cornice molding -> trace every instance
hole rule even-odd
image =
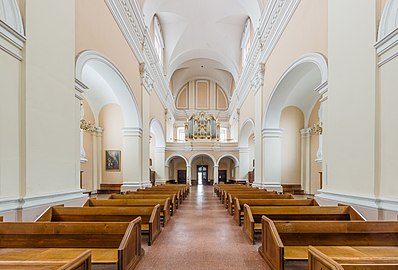
[[[165,77],[163,73],[163,69],[161,65],[152,41],[150,38],[149,31],[145,24],[142,11],[140,5],[134,0],[106,0],[106,3],[121,31],[125,37],[139,64],[144,62],[147,76],[153,80],[153,84],[145,80],[143,86],[146,87],[153,85],[152,89],[156,92],[164,108],[173,113],[174,114],[176,110],[172,94]]]
[[[7,24],[1,20],[0,21],[0,49],[18,60],[21,61],[23,60],[23,49],[25,45],[26,39],[26,38],[11,27]]]
[[[234,111],[242,106],[248,94],[250,89],[254,90],[253,85],[257,80],[253,77],[258,76],[257,70],[260,64],[266,63],[275,46],[295,11],[301,0],[269,0],[267,6],[260,22],[260,25],[256,31],[249,54],[247,63],[243,70],[231,99],[231,104],[229,109],[229,113],[232,117]]]

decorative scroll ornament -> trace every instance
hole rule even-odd
[[[259,64],[257,68],[256,73],[252,81],[251,80],[251,85],[252,91],[253,91],[255,95],[259,89],[260,90],[263,87],[264,83],[265,68],[265,64],[261,63],[262,64]]]
[[[190,116],[185,124],[185,141],[192,140],[215,140],[220,141],[220,125],[219,121],[215,117],[204,112],[199,112],[198,114]]]
[[[150,74],[146,67],[145,63],[141,63],[139,67],[140,72],[141,84],[145,89],[149,94],[154,88],[154,81],[150,75]]]

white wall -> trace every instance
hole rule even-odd
[[[329,92],[327,123],[328,145],[327,170],[328,184],[325,190],[341,193],[370,196],[374,195],[375,153],[375,53],[373,46],[375,42],[376,32],[376,1],[353,0],[349,1],[335,0],[329,2]]]

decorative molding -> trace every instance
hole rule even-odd
[[[5,23],[17,33],[21,36],[24,36],[24,31],[21,14],[17,3],[16,0],[0,0],[0,21],[2,21]]]
[[[389,0],[384,8],[380,22],[378,34],[378,40],[382,40],[383,39],[387,36],[393,31],[397,29],[398,25],[398,1],[394,0]]]
[[[144,20],[144,16],[140,6],[135,0],[125,1],[127,0],[105,0],[107,5],[131,49],[136,57],[138,62],[146,64],[147,71],[153,81],[153,85],[152,89],[154,89],[165,109],[166,109],[174,114],[176,110],[173,96],[165,77],[163,73],[163,69],[161,65],[160,60],[153,45],[148,28],[145,24]]]
[[[140,74],[141,84],[148,93],[150,94],[151,92],[154,88],[154,81],[151,76],[147,68],[145,63],[140,63],[139,68]]]
[[[279,39],[295,11],[301,0],[271,0],[267,2],[264,15],[261,17],[260,25],[255,34],[247,61],[247,63],[244,68],[231,99],[229,110],[230,116],[238,108],[240,108],[244,102],[250,90],[253,77],[257,75],[256,70],[260,63],[266,63],[277,43]]]
[[[122,131],[122,136],[125,137],[137,137],[141,138],[142,136],[142,129],[140,128],[132,128],[128,127],[130,128],[123,128]]]
[[[60,202],[74,200],[87,198],[87,195],[83,194],[83,190],[77,190],[75,191],[65,192],[61,193],[40,195],[33,196],[29,196],[22,198],[8,198],[0,200],[0,212],[11,211],[21,209],[31,208],[36,207],[58,203]]]
[[[328,81],[325,81],[321,83],[318,87],[314,89],[314,91],[319,93],[320,96],[321,94],[321,96],[327,93],[328,91]]]
[[[261,91],[264,84],[265,68],[265,64],[261,63],[259,64],[258,65],[257,70],[254,72],[256,73],[251,81],[251,88],[253,92],[253,93],[255,96],[260,89]]]
[[[327,191],[321,190],[321,194],[315,195],[316,197],[328,200],[332,200],[338,202],[343,202],[373,208],[394,211],[398,211],[398,199],[383,198],[379,197],[371,196],[364,196],[351,194],[347,194],[338,192]]]
[[[282,134],[283,134],[283,130],[281,129],[276,128],[274,129],[267,128],[262,130],[262,138],[281,138]]]
[[[25,37],[20,34],[4,22],[0,20],[0,50],[1,50],[20,61],[24,60],[23,59],[23,53],[22,51],[25,45],[26,40]]]
[[[85,99],[83,95],[85,90],[89,89],[86,85],[79,80],[77,79],[75,79],[75,91],[76,89],[75,96],[79,101],[85,100]]]

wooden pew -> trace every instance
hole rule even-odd
[[[160,206],[159,204],[154,207],[97,207],[93,208],[87,207],[49,207],[42,215],[37,218],[35,222],[110,222],[129,222],[140,216],[141,218],[141,231],[149,234],[148,245],[151,246],[161,232],[160,215]]]
[[[261,189],[244,186],[244,187],[222,188],[220,194],[220,200],[222,200],[226,197],[228,192],[249,192],[253,191],[258,192],[258,191],[263,192],[268,190],[264,189]]]
[[[160,206],[160,210],[161,218],[163,218],[163,225],[167,224],[170,219],[170,198],[164,199],[110,199],[106,200],[88,199],[82,207],[144,207],[148,207],[152,206],[153,207],[159,204]]]
[[[240,227],[243,216],[244,216],[243,205],[246,204],[250,206],[318,206],[318,204],[315,199],[240,199],[236,197],[234,199],[234,212],[233,210],[234,219]]]
[[[186,195],[186,193],[184,189],[178,188],[174,188],[162,187],[154,186],[156,187],[152,187],[143,189],[139,189],[135,192],[143,192],[141,191],[150,192],[158,192],[163,193],[165,192],[176,193],[180,203],[185,199]]]
[[[158,185],[151,188],[171,189],[180,189],[182,192],[184,196],[184,199],[187,196],[190,191],[190,189],[189,185],[181,184],[165,184],[161,185]]]
[[[16,250],[0,249],[0,270],[6,269],[11,270],[11,269],[28,270],[91,270],[91,251],[87,250],[83,252],[81,251],[77,251],[71,252],[70,250],[66,250],[62,253],[56,249],[30,249],[29,254],[25,251],[17,253]],[[65,257],[65,253],[68,253],[68,256],[72,255],[71,257],[75,256],[75,258],[71,258]],[[70,253],[81,254],[76,256]]]
[[[262,215],[272,220],[287,220],[291,221],[300,220],[326,220],[330,221],[343,220],[347,221],[352,220],[361,221],[365,221],[364,217],[358,213],[355,209],[350,206],[270,206],[255,206],[249,207],[246,203],[244,206],[244,218],[242,230],[248,238],[253,244],[255,243],[254,234],[256,232],[261,232],[262,226],[261,222]]]
[[[311,270],[379,270],[394,270],[398,269],[398,257],[384,257],[385,255],[378,252],[371,252],[375,250],[370,249],[366,250],[369,252],[364,253],[354,247],[318,247],[308,246],[308,269]]]
[[[262,218],[262,245],[258,248],[259,252],[270,268],[276,270],[287,269],[290,267],[296,267],[291,269],[302,269],[298,267],[308,267],[308,246],[340,246],[353,247],[363,253],[369,254],[373,253],[381,254],[385,257],[398,257],[398,222],[376,222],[352,221],[274,221],[264,216]]]
[[[182,203],[180,191],[176,191],[162,190],[145,190],[139,189],[135,192],[131,192],[126,194],[126,195],[135,194],[155,195],[164,195],[175,196],[175,200],[176,208],[178,209],[180,204]]]
[[[87,223],[77,222],[8,222],[0,223],[0,257],[5,258],[1,253],[13,254],[22,258],[29,257],[32,251],[42,250],[44,256],[49,252],[67,258],[73,255],[72,259],[83,251],[91,250],[92,265],[107,266],[117,266],[117,270],[130,270],[135,267],[144,254],[144,250],[141,247],[141,219],[140,217],[129,223],[125,222],[92,222],[88,227]]]
[[[127,194],[113,194],[108,197],[108,199],[165,199],[169,198],[170,200],[170,207],[171,215],[172,215],[176,212],[177,206],[176,194],[169,195],[161,194],[155,194],[135,193],[129,193]]]
[[[221,189],[222,189],[226,186],[228,185],[225,184],[215,184],[213,187],[214,194],[215,192],[217,196],[220,197],[220,195]],[[230,187],[237,186],[241,187],[244,185],[238,184],[230,184],[227,186],[232,186]]]
[[[277,192],[273,191],[268,191],[264,189],[254,189],[256,190],[241,191],[243,190],[233,191],[225,191],[223,194],[222,203],[225,204],[226,208],[228,208],[228,204],[230,201],[233,202],[233,196],[240,195],[257,195],[255,194],[264,195],[283,195],[281,194],[277,194]]]
[[[294,199],[294,196],[290,194],[278,194],[273,192],[253,193],[236,193],[230,192],[228,195],[226,202],[226,207],[230,213],[233,213],[234,209],[234,198],[239,197],[237,198],[242,198],[249,199],[247,198],[254,199]]]

